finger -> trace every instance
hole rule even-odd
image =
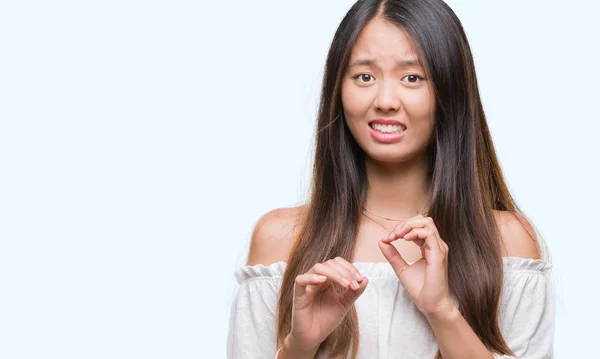
[[[394,227],[392,231],[391,231],[386,235],[384,236],[382,240],[386,242],[392,241],[396,239],[397,238],[395,234],[395,233],[401,229],[403,225],[406,221],[403,222],[398,224]]]
[[[426,242],[426,238],[430,236],[435,236],[435,234],[428,228],[413,228],[407,233],[403,236],[404,239],[408,241],[412,241],[413,242],[420,247],[424,245]]]
[[[402,237],[407,233],[414,228],[423,228],[427,225],[426,224],[421,218],[416,218],[407,221],[397,228],[394,232],[397,237]]]
[[[409,219],[397,226],[393,231],[387,238],[391,240],[404,237],[411,229],[416,228],[429,228],[437,234],[439,235],[437,228],[432,218],[430,217],[424,217],[421,215],[417,216]]]
[[[421,247],[422,253],[425,257],[426,249],[429,249],[432,253],[434,257],[432,258],[438,258],[438,256],[443,255],[443,251],[441,241],[435,232],[428,227],[426,228],[414,228],[408,233],[403,237],[407,240],[412,241]]]
[[[296,277],[295,286],[295,297],[304,296],[307,292],[308,286],[312,285],[318,287],[327,281],[327,277],[325,276],[312,273],[305,273]],[[316,290],[308,290],[308,294],[314,296],[314,293],[316,293]]]
[[[352,264],[343,258],[341,257],[337,257],[333,259],[335,260],[334,261],[347,271],[348,276],[359,282],[363,279],[363,277],[356,267]]]
[[[360,283],[358,289],[348,289],[342,293],[340,297],[340,301],[348,311],[351,306],[356,300],[363,293],[366,288],[368,284],[368,279],[369,278],[365,277]]]
[[[342,281],[348,281],[349,283],[348,287],[350,287],[353,289],[357,289],[359,286],[359,284],[355,274],[342,263],[346,263],[353,267],[346,260],[340,257],[336,257],[335,259],[332,259],[326,262],[325,264],[333,268],[339,272],[343,277]]]
[[[337,283],[343,287],[347,288],[351,285],[351,280],[344,278],[346,277],[344,273],[339,271],[336,267],[332,266],[330,261],[323,263],[318,263],[313,266],[309,272],[325,276],[333,282]]]
[[[400,277],[400,274],[409,266],[402,256],[400,254],[396,248],[391,243],[387,243],[383,241],[378,241],[378,245],[382,252],[385,257],[392,266],[397,276]]]
[[[443,248],[446,253],[450,252],[449,251],[449,247],[445,241],[444,241],[440,238],[439,237],[440,244],[442,248]]]
[[[390,242],[402,237],[409,231],[413,228],[424,227],[426,223],[419,222],[415,222],[420,218],[413,218],[415,219],[410,219],[402,223],[395,227],[393,231],[389,233],[390,234],[383,238],[385,242]]]

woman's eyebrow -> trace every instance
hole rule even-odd
[[[423,67],[418,59],[410,59],[396,60],[396,62],[397,66],[402,67],[407,67],[414,66]],[[357,59],[357,60],[350,64],[349,67],[367,65],[371,65],[376,64],[376,60],[370,59]]]

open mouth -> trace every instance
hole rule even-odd
[[[402,125],[386,125],[378,123],[372,123],[374,122],[368,124],[374,130],[381,133],[388,134],[398,134],[403,132],[407,129]]]

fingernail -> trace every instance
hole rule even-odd
[[[389,240],[393,239],[395,235],[395,233],[393,232],[389,234],[387,238]]]
[[[343,278],[341,278],[341,283],[345,286],[351,285],[350,284],[350,283],[347,279]]]
[[[363,277],[362,276],[360,273],[356,273],[355,277],[356,277],[357,280],[362,280]]]
[[[359,288],[360,286],[357,281],[353,280],[352,283],[352,288],[355,290]]]

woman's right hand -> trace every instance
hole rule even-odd
[[[368,283],[368,279],[361,276],[357,269],[350,263],[340,256],[322,263],[317,263],[306,273],[296,277],[295,283],[291,331],[288,337],[298,349],[308,351],[317,350],[320,345],[341,322],[355,301],[364,291]],[[345,288],[344,292],[338,293],[333,285],[334,282]]]

